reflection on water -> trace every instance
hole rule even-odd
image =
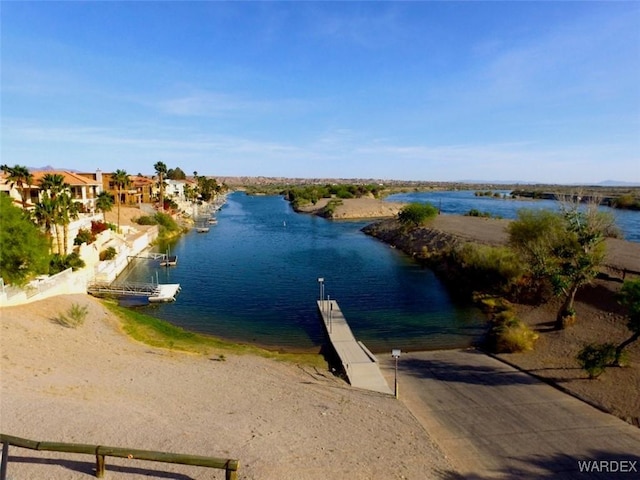
[[[120,277],[119,281],[149,281],[156,278],[162,283],[180,283],[183,289],[174,304],[144,306],[145,312],[189,329],[229,339],[294,350],[316,349],[323,341],[323,333],[315,303],[319,295],[318,277],[324,277],[326,294],[338,301],[356,337],[376,353],[396,348],[415,350],[467,346],[480,335],[485,321],[483,315],[473,307],[455,304],[443,286],[430,270],[421,268],[401,253],[361,233],[363,222],[332,222],[313,216],[294,213],[287,202],[280,197],[253,197],[234,192],[217,216],[218,222],[207,234],[191,232],[171,247],[171,253],[178,256],[177,267],[162,268],[154,261],[138,261]]]

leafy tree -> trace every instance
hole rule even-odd
[[[164,211],[164,189],[165,187],[164,180],[167,174],[167,167],[165,163],[161,162],[157,162],[154,166],[154,168],[158,176],[159,192],[159,196],[160,208]]]
[[[583,208],[576,203],[564,204],[560,213],[545,211],[540,212],[522,211],[518,213],[518,220],[511,223],[508,230],[511,245],[522,254],[534,276],[549,279],[555,294],[564,299],[556,317],[556,329],[562,329],[575,320],[574,299],[579,288],[590,283],[597,274],[605,253],[605,239],[607,234],[615,229],[612,215],[599,211],[596,203]]]
[[[101,191],[96,198],[96,208],[103,213],[103,220],[106,224],[106,213],[112,210],[114,203],[114,198],[112,194],[106,191]]]
[[[30,187],[33,182],[33,177],[28,168],[24,166],[18,165],[11,167],[7,165],[1,165],[0,169],[8,175],[8,179],[11,184],[16,186],[20,191],[22,202],[22,206],[26,211],[27,205],[27,199],[30,192]]]
[[[35,274],[47,273],[49,261],[49,243],[46,237],[29,219],[20,208],[15,207],[8,196],[0,196],[0,274],[7,283],[22,285]]]
[[[429,220],[437,216],[438,210],[430,204],[426,203],[412,203],[402,208],[398,215],[398,219],[402,224],[417,227],[425,224]]]
[[[618,345],[615,350],[615,358],[614,363],[619,366],[624,348],[636,341],[640,338],[640,279],[629,281],[625,281],[621,289],[618,297],[621,304],[627,308],[628,312],[628,318],[627,327],[633,333],[630,337]]]
[[[122,201],[122,189],[126,187],[130,184],[130,178],[126,171],[121,169],[119,169],[114,172],[113,178],[113,182],[116,187],[118,191],[117,202],[117,230],[120,231],[120,208]]]
[[[509,243],[519,254],[535,279],[541,281],[549,276],[549,272],[553,269],[554,257],[553,252],[556,245],[564,241],[565,227],[562,217],[556,212],[544,209],[538,210],[522,209],[517,212],[517,219],[509,224],[507,229],[509,236]]]
[[[170,169],[167,173],[167,178],[171,179],[172,180],[185,180],[186,178],[186,174],[181,168],[177,167],[174,169]]]

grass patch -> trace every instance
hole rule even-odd
[[[104,305],[119,318],[124,332],[132,338],[138,341],[154,347],[204,355],[214,355],[218,361],[226,361],[226,355],[253,355],[293,363],[303,364],[323,369],[327,368],[326,362],[320,354],[302,353],[283,353],[264,349],[250,345],[229,342],[212,336],[190,332],[165,321],[122,307],[111,301],[103,301]]]

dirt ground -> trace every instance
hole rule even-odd
[[[158,349],[135,342],[121,332],[119,321],[95,298],[85,295],[69,295],[0,310],[0,350],[1,354],[0,413],[2,433],[34,440],[91,444],[240,459],[240,479],[279,480],[320,480],[339,478],[369,480],[374,478],[397,479],[451,478],[455,471],[431,437],[401,402],[392,396],[354,389],[327,371],[253,356],[226,355],[224,361],[213,351],[206,355],[193,355]],[[95,460],[92,456],[39,452],[11,447],[8,479],[92,479]],[[109,457],[107,461],[107,477],[124,479],[165,478],[184,480],[200,478],[224,478],[224,471]],[[74,304],[88,307],[86,322],[77,328],[67,328],[55,321]]]

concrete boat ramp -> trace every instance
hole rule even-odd
[[[393,394],[381,372],[376,358],[366,347],[363,343],[356,340],[343,314],[335,300],[318,300],[317,305],[322,318],[325,329],[332,344],[341,361],[349,382],[354,387],[375,391],[387,394]]]

